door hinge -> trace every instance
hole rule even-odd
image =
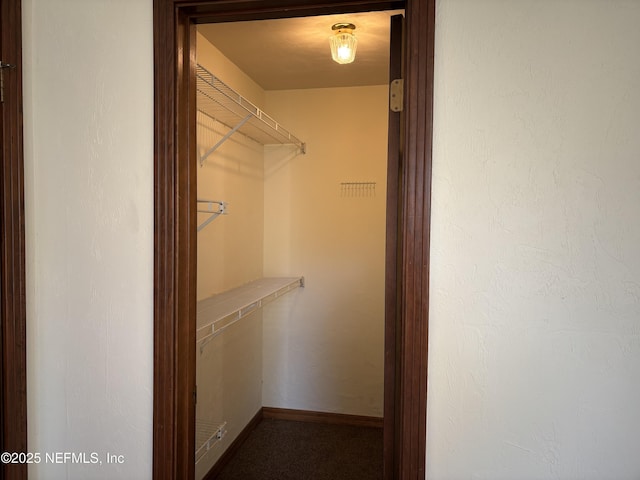
[[[4,63],[1,59],[0,62],[0,103],[4,103],[4,70],[8,68],[15,68],[15,65]]]
[[[403,79],[394,79],[390,84],[390,110],[394,112],[401,112],[403,109]]]

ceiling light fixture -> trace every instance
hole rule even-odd
[[[356,28],[354,24],[348,23],[337,23],[332,26],[332,30],[336,33],[329,38],[332,56],[333,60],[340,64],[345,64],[352,63],[355,58],[357,43],[357,39],[353,32]]]

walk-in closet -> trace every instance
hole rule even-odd
[[[274,412],[318,412],[367,418],[381,428],[383,418],[387,159],[389,97],[389,19],[401,11],[365,13],[199,25],[197,29],[197,226],[196,479],[203,479],[238,437],[264,409]],[[358,44],[353,64],[338,64],[332,60],[329,45],[333,24],[353,24]]]

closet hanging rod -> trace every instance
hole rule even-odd
[[[196,79],[198,96],[198,110],[233,130],[233,133],[238,132],[264,145],[283,144],[292,144],[297,146],[301,153],[306,153],[305,143],[295,136],[262,110],[240,95],[210,72],[200,65],[197,65]],[[229,134],[225,139],[229,138]]]

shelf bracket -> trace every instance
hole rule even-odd
[[[207,203],[207,209],[202,209],[198,208],[196,213],[205,213],[210,215],[205,221],[198,225],[197,230],[198,232],[203,229],[216,218],[220,215],[226,215],[226,211],[227,203],[222,201],[208,200],[197,200],[198,203]],[[213,210],[213,206],[214,204],[218,206],[218,210]]]
[[[228,132],[210,149],[200,158],[200,166],[202,167],[206,158],[214,152],[221,145],[230,137],[237,131],[254,115],[249,114],[241,120],[237,125]]]

